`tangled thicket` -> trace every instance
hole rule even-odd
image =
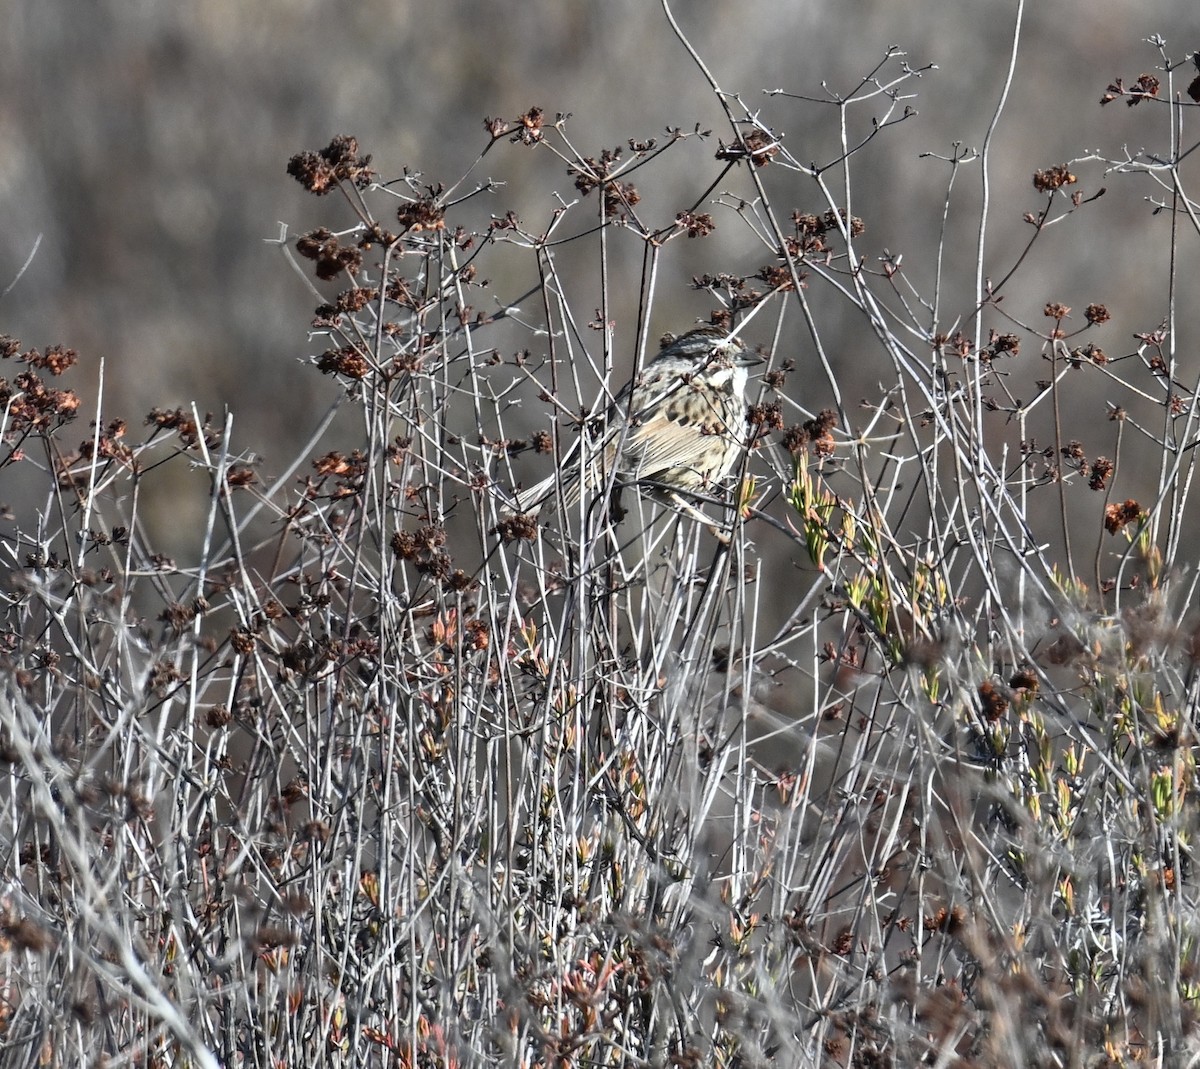
[[[903,136],[900,88],[917,73],[891,52],[854,97],[830,106],[839,123],[870,114],[866,143],[818,168],[798,162],[780,134],[721,95],[731,125],[581,151],[579,133],[541,109],[486,122],[481,155],[527,152],[575,185],[544,228],[496,182],[388,178],[350,136],[292,158],[287,172],[329,206],[329,223],[293,243],[328,293],[314,313],[312,371],[335,378],[356,421],[349,445],[317,437],[300,470],[270,479],[238,453],[231,422],[185,409],[153,411],[140,441],[107,412],[80,434],[77,397],[57,385],[77,354],[3,342],[4,467],[41,465],[52,506],[5,517],[4,862],[0,1036],[7,1064],[673,1066],[1178,1064],[1196,1046],[1195,727],[1200,631],[1190,613],[1198,562],[1189,536],[1197,416],[1175,332],[1175,307],[1121,310],[1129,353],[1102,294],[1081,312],[1020,288],[1022,263],[978,270],[975,300],[950,310],[871,240],[871,211],[846,201],[875,137]],[[698,276],[715,324],[758,340],[769,360],[743,430],[748,448],[738,478],[703,504],[733,536],[726,547],[693,519],[635,500],[623,522],[586,503],[547,524],[511,512],[512,488],[542,476],[654,345],[650,326],[674,246],[736,226],[767,251],[756,271]],[[1030,244],[1094,206],[1100,170],[1159,181],[1173,209],[1172,244],[1194,241],[1200,228],[1184,189],[1186,145],[1173,154],[1048,166],[1033,173],[1031,205],[991,207],[1026,219]],[[138,511],[146,494],[185,492],[182,468],[208,476],[208,518],[183,562],[154,551]],[[885,387],[860,405],[842,399],[823,317],[839,302],[861,313]],[[609,243],[641,250],[638,316],[613,331]],[[682,153],[697,176],[692,198],[664,214],[645,206],[661,165]],[[1175,121],[1176,92],[1146,75],[1106,91]],[[583,311],[562,256],[593,255],[602,281],[599,308]],[[1109,407],[1106,453],[1080,393],[1096,379]],[[946,182],[987,163],[964,152],[944,162]],[[1151,455],[1155,481],[1126,490],[1122,458],[1145,471]],[[1028,398],[1012,385],[1019,363],[1038,365]],[[805,407],[818,379],[830,406]]]

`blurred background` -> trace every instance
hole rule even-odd
[[[209,0],[187,5],[128,0],[82,5],[16,0],[5,7],[6,61],[0,68],[0,289],[14,278],[41,234],[37,256],[0,306],[0,329],[30,347],[59,343],[79,349],[83,362],[70,384],[94,404],[97,367],[106,361],[104,416],[123,415],[135,426],[153,405],[236,411],[235,445],[262,455],[265,474],[284,468],[338,391],[337,383],[300,363],[325,347],[307,334],[316,299],[273,244],[283,223],[292,238],[314,225],[349,226],[352,216],[335,198],[314,199],[284,172],[289,155],[352,133],[385,179],[410,167],[434,182],[456,181],[485,147],[484,116],[515,117],[533,106],[574,115],[567,131],[588,154],[672,127],[713,129],[714,139],[672,154],[677,209],[699,194],[717,172],[715,136],[729,137],[719,107],[656,5],[642,0],[484,2]],[[838,154],[836,108],[764,93],[764,89],[824,99],[850,93],[895,44],[915,67],[937,66],[903,87],[917,115],[875,141],[856,173],[855,213],[868,221],[863,253],[901,255],[918,286],[930,286],[948,169],[923,155],[981,146],[1004,80],[1016,7],[996,0],[856,0],[833,2],[679,0],[675,14],[721,85],[760,113],[800,160],[829,161]],[[995,139],[989,265],[1001,276],[1029,238],[1021,215],[1044,204],[1029,180],[1033,170],[1085,156],[1168,149],[1166,108],[1098,104],[1109,81],[1155,70],[1161,59],[1144,38],[1162,34],[1170,57],[1183,62],[1200,43],[1193,0],[1041,0],[1028,5],[1011,96]],[[1107,196],[1039,241],[1005,307],[1041,328],[1044,301],[1108,304],[1115,318],[1104,338],[1108,351],[1132,351],[1131,333],[1155,327],[1165,314],[1170,220],[1146,199],[1165,195],[1145,177],[1105,177],[1099,162],[1073,163],[1086,196],[1107,185]],[[653,333],[684,328],[712,305],[687,282],[702,271],[751,270],[767,258],[746,229],[721,218],[712,240],[673,243],[660,284]],[[553,192],[577,196],[563,166],[550,186],[545,158],[503,143],[474,174],[506,183],[481,209],[497,216],[512,208],[533,229],[551,216]],[[946,252],[948,319],[968,311],[980,183],[977,163],[960,174]],[[882,358],[852,341],[838,346],[836,316],[824,325],[846,399],[877,391],[893,374]],[[810,182],[768,167],[781,210],[820,210]],[[618,342],[631,351],[637,274],[616,298]],[[1187,234],[1180,278],[1193,277],[1195,235]],[[797,362],[811,359],[798,317],[793,317]],[[635,269],[642,253],[633,241],[613,244]],[[1189,63],[1177,76],[1181,92],[1195,74]],[[861,137],[872,108],[853,113]]]

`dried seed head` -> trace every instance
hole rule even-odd
[[[1036,189],[1042,192],[1052,192],[1065,186],[1077,183],[1077,177],[1071,173],[1066,165],[1058,165],[1047,169],[1036,171],[1033,176],[1033,183]]]

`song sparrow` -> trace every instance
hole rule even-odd
[[[742,450],[746,432],[746,400],[747,368],[763,361],[725,331],[714,327],[700,327],[672,340],[616,397],[603,418],[599,438],[583,434],[562,463],[562,475],[554,475],[517,495],[518,511],[535,516],[555,503],[557,480],[562,479],[564,508],[576,506],[583,491],[592,496],[606,486],[615,465],[615,489],[635,482],[643,491],[694,516],[704,519],[682,496],[702,493],[729,473]],[[581,448],[589,450],[581,465],[579,455]]]

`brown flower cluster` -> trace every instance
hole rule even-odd
[[[0,406],[6,410],[8,421],[8,437],[16,438],[34,431],[43,431],[73,420],[80,402],[74,391],[49,389],[37,374],[31,371],[24,371],[15,376],[11,384],[0,378]]]
[[[1086,362],[1101,365],[1107,363],[1108,359],[1107,355],[1103,349],[1093,344],[1088,345],[1070,350],[1069,356],[1070,362],[1074,368],[1079,368]]]
[[[334,138],[327,147],[316,152],[304,151],[291,157],[287,166],[287,173],[293,177],[310,192],[322,197],[343,182],[348,182],[358,189],[366,189],[375,178],[375,172],[369,168],[371,155],[358,157],[358,141],[353,137],[343,135]]]
[[[755,275],[770,287],[773,292],[787,292],[795,289],[790,269],[785,265],[763,265]]]
[[[217,448],[222,442],[222,431],[213,424],[213,413],[206,413],[202,424],[198,425],[191,412],[180,408],[172,410],[164,409],[154,409],[146,416],[145,424],[162,430],[175,432],[186,449],[197,446],[202,437],[207,449]]]
[[[764,294],[758,290],[749,286],[747,278],[727,273],[693,276],[692,285],[696,290],[722,291],[728,294],[732,311],[752,307],[763,299]],[[726,329],[732,329],[732,320],[728,309],[719,309],[710,314],[710,322],[714,326]]]
[[[1071,173],[1066,165],[1058,165],[1047,169],[1036,171],[1033,176],[1033,183],[1036,189],[1042,192],[1052,192],[1065,186],[1077,183],[1077,177]]]
[[[337,277],[343,270],[353,274],[361,269],[363,258],[361,250],[355,245],[341,245],[337,236],[326,228],[322,227],[301,236],[296,242],[296,250],[301,256],[316,262],[316,276],[324,281]]]
[[[839,234],[844,224],[852,238],[865,233],[865,224],[860,217],[847,217],[841,208],[836,213],[831,209],[818,216],[812,213],[793,212],[791,219],[795,234],[786,239],[787,252],[794,257],[802,258],[806,257],[813,258],[824,257],[833,251],[827,237],[830,233]]]
[[[1089,481],[1088,486],[1094,491],[1102,491],[1106,489],[1108,480],[1112,475],[1115,469],[1114,463],[1108,458],[1102,456],[1095,459],[1090,466],[1090,470],[1086,472]]]
[[[1106,490],[1110,479],[1115,471],[1115,464],[1108,458],[1101,456],[1090,462],[1081,442],[1073,440],[1059,450],[1067,465],[1078,472],[1084,478],[1088,480],[1089,488],[1098,492]]]
[[[1124,86],[1123,80],[1119,78],[1110,83],[1100,101],[1101,106],[1109,103],[1118,97],[1127,96],[1126,104],[1131,107],[1135,106],[1144,100],[1156,98],[1159,92],[1160,84],[1159,79],[1152,74],[1142,73],[1128,89]]]
[[[529,109],[526,113],[511,121],[489,117],[484,119],[484,126],[492,139],[496,140],[512,132],[510,141],[528,146],[536,145],[544,139],[544,109],[535,106]],[[561,121],[565,117],[560,115],[557,121]]]
[[[770,390],[780,390],[785,386],[787,378],[795,369],[795,361],[790,359],[782,362],[779,367],[764,373],[762,377],[763,384]]]
[[[989,334],[988,351],[992,357],[1003,355],[1014,357],[1018,356],[1020,351],[1020,338],[1014,333],[997,334],[993,329]]]
[[[576,189],[586,197],[593,189],[602,188],[606,215],[619,215],[622,211],[633,208],[640,200],[640,194],[632,183],[623,183],[612,177],[621,159],[623,150],[618,148],[602,150],[599,159],[590,156],[568,166],[568,174],[574,176]]]
[[[822,411],[813,419],[807,421],[801,425],[794,425],[786,429],[782,437],[782,445],[794,456],[798,456],[812,446],[817,456],[822,458],[832,456],[835,450],[833,431],[837,421],[836,413],[832,410],[827,409]]]
[[[396,465],[402,464],[412,444],[413,440],[411,436],[397,436],[387,448],[387,455],[389,463]]]
[[[126,420],[117,418],[108,422],[97,434],[82,441],[76,454],[60,456],[56,463],[56,479],[60,488],[83,490],[94,477],[89,467],[95,459],[105,462],[115,462],[131,470],[135,470],[137,466],[136,454],[123,440],[127,430]],[[87,466],[84,470],[75,470],[80,461]]]
[[[689,238],[706,237],[716,228],[716,224],[712,216],[707,213],[696,213],[689,211],[682,211],[676,215],[676,224],[685,230]]]
[[[762,404],[749,406],[747,420],[753,430],[752,441],[755,445],[772,431],[784,431],[784,423],[782,411],[782,405],[778,402],[771,402]]]
[[[1015,691],[1024,691],[1027,696],[1032,697],[1036,696],[1040,688],[1040,683],[1037,675],[1029,668],[1022,668],[1015,672],[1009,681],[1009,686]]]
[[[312,461],[312,466],[322,482],[329,479],[335,480],[336,487],[332,493],[328,495],[332,500],[355,496],[361,493],[369,467],[366,455],[360,450],[354,450],[349,454],[331,452]],[[306,489],[306,496],[311,499],[319,495],[319,487],[310,481]]]
[[[1105,508],[1105,517],[1104,524],[1107,531],[1111,534],[1115,534],[1128,524],[1138,521],[1142,515],[1140,507],[1136,500],[1128,499],[1122,503],[1110,503]]]
[[[42,354],[35,348],[22,353],[20,341],[7,335],[0,335],[0,359],[13,360],[26,365],[26,370],[17,373],[11,382],[0,377],[0,406],[8,414],[4,440],[17,444],[30,433],[40,432],[61,426],[74,419],[80,403],[74,391],[48,388],[37,370],[47,371],[52,376],[59,376],[77,362],[77,352],[55,345]],[[2,463],[24,459],[18,445]]]
[[[397,210],[397,217],[401,227],[410,232],[418,232],[445,229],[445,210],[434,193],[416,200],[403,203]]]
[[[478,438],[478,443],[483,449],[498,455],[508,455],[515,456],[530,448],[530,440],[522,438],[503,438],[493,439],[486,435],[480,434]],[[549,433],[542,432],[549,438]],[[535,448],[538,453],[542,451]]]
[[[984,719],[991,723],[1000,719],[1008,709],[1009,703],[1007,698],[992,681],[986,680],[978,686],[977,691]]]
[[[505,545],[520,541],[532,542],[537,539],[539,527],[536,517],[525,514],[514,514],[503,517],[489,532],[498,536]]]
[[[370,373],[370,365],[367,359],[352,346],[345,346],[339,349],[327,349],[317,360],[317,367],[324,374],[339,374],[351,379],[363,380]]]
[[[47,349],[46,353],[42,354],[36,349],[32,349],[18,358],[31,367],[46,371],[53,376],[60,376],[77,362],[77,352],[73,349],[66,349],[58,345],[54,345]]]
[[[931,341],[934,350],[949,355],[964,359],[970,356],[973,350],[973,341],[968,335],[960,330],[949,336],[941,333],[934,334]],[[982,354],[987,357],[989,353]]]
[[[422,526],[415,531],[398,531],[392,536],[390,547],[395,556],[413,564],[418,572],[438,581],[447,583],[452,589],[460,591],[470,588],[474,581],[460,569],[454,569],[452,557],[443,550],[447,535],[444,527],[433,523]]]
[[[379,297],[379,291],[371,287],[359,287],[355,286],[338,294],[335,303],[330,311],[335,314],[352,314],[360,311]]]
[[[764,131],[756,129],[746,134],[739,140],[729,145],[720,140],[715,158],[728,161],[736,161],[748,159],[757,167],[763,167],[770,163],[772,158],[780,152],[778,142]]]

